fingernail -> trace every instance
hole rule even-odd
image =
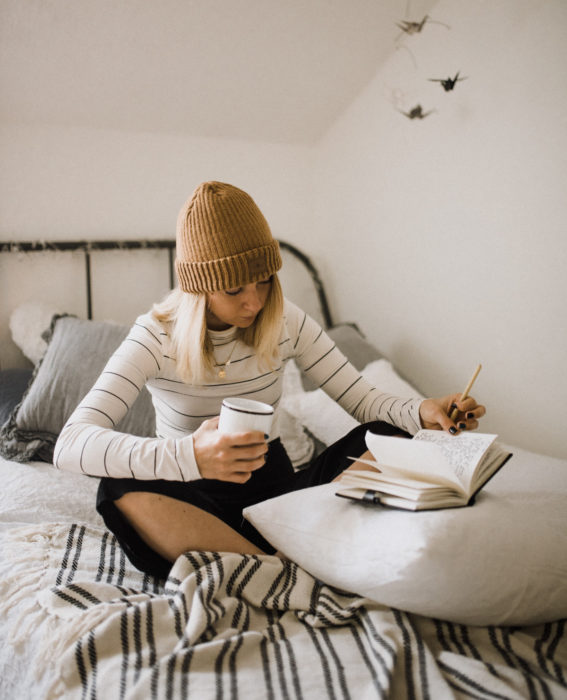
[[[454,426],[452,426],[449,428],[449,432],[454,435],[456,434],[457,430]]]
[[[468,419],[473,419],[474,417],[474,413],[470,412],[469,413],[468,412],[466,416],[467,418]]]
[[[452,409],[454,409],[458,408],[456,403],[452,403],[451,406]]]
[[[264,436],[265,440],[268,440],[269,436],[269,434],[264,433]]]
[[[466,429],[466,424],[462,422],[458,424],[459,429],[464,430]]]

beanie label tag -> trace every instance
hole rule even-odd
[[[249,274],[254,275],[266,270],[266,259],[264,255],[260,254],[252,258],[253,257],[247,259]]]

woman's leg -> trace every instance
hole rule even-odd
[[[173,563],[182,553],[191,550],[206,550],[242,553],[247,554],[264,554],[264,552],[220,519],[202,509],[169,496],[151,492],[130,491],[114,502],[116,507],[147,545],[165,559]]]
[[[97,495],[97,510],[131,562],[141,571],[159,578],[166,578],[179,555],[191,550],[232,552],[247,554],[274,554],[276,550],[241,514],[244,508],[260,501],[279,495],[293,486],[293,468],[279,439],[269,443],[268,458],[264,467],[254,472],[252,478],[244,485],[206,479],[189,482],[180,482],[159,480],[146,482],[133,479],[101,478]]]

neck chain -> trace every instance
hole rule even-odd
[[[221,364],[217,364],[217,367],[220,367],[217,374],[218,378],[223,379],[226,377],[228,367],[230,366],[232,356],[239,340],[235,340],[231,351],[226,362]]]

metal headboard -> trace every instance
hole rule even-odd
[[[107,240],[93,241],[24,241],[0,242],[0,252],[34,252],[55,251],[80,252],[84,253],[87,308],[87,318],[92,320],[92,301],[91,252],[97,251],[116,250],[164,249],[168,251],[169,275],[170,289],[175,286],[174,260],[175,256],[175,240],[165,239],[154,239],[141,241],[129,240],[111,241]],[[309,258],[292,244],[279,240],[280,247],[294,256],[303,264],[310,274],[317,293],[322,315],[327,328],[332,327],[333,323],[325,290],[317,270]]]

